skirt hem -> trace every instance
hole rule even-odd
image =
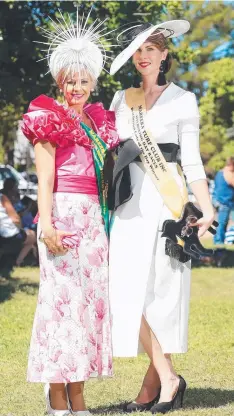
[[[32,383],[49,383],[53,384],[62,383],[66,384],[70,383],[81,382],[86,382],[90,380],[95,378],[99,380],[105,379],[108,378],[113,378],[114,376],[114,374],[112,372],[111,374],[97,375],[91,375],[88,377],[87,377],[80,379],[80,378],[76,380],[68,381],[64,379],[64,380],[52,381],[48,379],[42,380],[38,380],[28,379],[27,377],[27,382]]]

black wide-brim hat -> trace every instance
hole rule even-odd
[[[178,37],[187,32],[190,28],[190,23],[185,20],[171,20],[156,25],[148,24],[140,24],[134,26],[136,35],[134,37],[134,30],[132,30],[132,36],[129,37],[129,43],[127,47],[114,59],[110,68],[110,74],[113,75],[118,71],[148,38],[157,30],[159,34],[163,35],[165,38],[169,38]],[[122,31],[122,34],[127,31],[129,31],[129,29]]]

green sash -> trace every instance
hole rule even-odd
[[[104,176],[103,167],[104,169],[104,163],[108,148],[106,144],[92,129],[88,127],[85,123],[81,122],[81,127],[83,128],[87,135],[93,142],[95,146],[92,150],[93,157],[98,186],[99,196],[99,201],[100,203],[102,216],[104,221],[104,225],[107,236],[109,236],[109,215],[107,201],[107,197],[108,185],[109,184],[105,183]]]

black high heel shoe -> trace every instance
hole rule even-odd
[[[173,399],[169,402],[163,402],[155,404],[150,410],[152,414],[160,413],[164,414],[172,410],[178,409],[183,407],[183,399],[186,388],[186,383],[183,377],[179,376],[180,381],[179,384],[178,389]]]
[[[160,397],[160,393],[161,389],[160,388],[158,395],[151,401],[147,403],[140,403],[132,402],[126,405],[124,411],[129,413],[132,412],[138,412],[149,411],[152,407],[154,404],[158,402]]]

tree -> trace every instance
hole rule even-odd
[[[170,48],[175,58],[169,78],[181,85],[196,93],[200,101],[201,121],[201,149],[205,161],[216,167],[221,164],[225,153],[233,149],[226,134],[226,129],[231,127],[232,123],[233,104],[232,75],[233,62],[232,57],[234,52],[233,41],[232,23],[234,16],[231,3],[217,1],[158,1],[113,1],[79,2],[79,10],[86,15],[93,4],[93,11],[90,17],[90,22],[97,17],[101,20],[108,17],[106,24],[110,30],[117,29],[112,35],[115,43],[116,35],[119,31],[119,27],[133,21],[149,21],[153,23],[177,18],[188,19],[191,23],[191,31],[183,37],[172,41]],[[3,142],[3,146],[8,147],[10,156],[13,148],[14,131],[23,112],[34,97],[43,93],[56,97],[58,93],[56,86],[50,75],[44,75],[48,69],[45,61],[36,62],[44,56],[40,46],[32,41],[44,41],[40,27],[49,27],[50,23],[49,16],[55,18],[58,14],[58,9],[61,8],[63,14],[75,12],[76,1],[16,1],[8,0],[0,2],[0,25],[1,29],[0,50],[0,84],[1,92],[0,105],[2,120],[0,127],[0,138]],[[129,60],[113,78],[103,72],[98,82],[98,87],[93,96],[93,101],[102,101],[105,106],[109,105],[116,89],[124,88],[139,84],[139,78]],[[123,47],[113,47],[114,56],[120,51]],[[221,52],[217,53],[217,48],[222,48]],[[215,155],[218,150],[219,156]]]
[[[181,64],[180,69],[176,72],[175,77],[179,75],[182,82],[184,82],[188,89],[194,91],[199,98],[201,119],[201,150],[204,162],[210,167],[214,169],[218,169],[223,166],[226,157],[234,154],[234,146],[227,134],[227,129],[233,125],[234,103],[234,66],[233,55],[234,53],[233,26],[234,11],[231,2],[206,2],[208,1],[198,2],[192,1],[184,3],[185,9],[184,17],[191,22],[191,30],[184,38],[179,45],[174,44],[174,51],[177,51]],[[191,51],[192,63],[189,59],[183,60],[184,52],[184,48],[187,54]]]
[[[0,52],[0,88],[1,92],[0,107],[2,114],[2,122],[0,128],[0,136],[4,148],[11,154],[13,149],[14,133],[21,115],[33,98],[43,93],[56,96],[58,92],[55,84],[50,75],[44,75],[48,69],[45,61],[36,62],[43,57],[41,46],[33,41],[45,41],[39,27],[45,27],[50,25],[49,16],[54,19],[58,14],[58,9],[61,8],[62,13],[75,13],[75,6],[78,2],[65,1],[15,1],[9,0],[0,2],[0,25],[1,29]],[[79,2],[79,11],[87,14],[93,4],[93,12],[90,17],[90,22],[98,17],[101,21],[108,17],[106,24],[110,30],[115,29],[126,23],[140,18],[146,20],[149,15],[156,20],[160,19],[162,14],[165,14],[165,7],[173,13],[179,6],[180,2],[159,1],[150,3],[145,1],[130,2],[126,1],[117,2],[107,1],[98,2]],[[114,93],[120,86],[120,79],[123,86],[129,86],[132,80],[130,66],[126,66],[115,79],[104,73],[98,83],[104,88],[98,88],[94,96],[94,100],[100,100],[107,106],[109,105]]]
[[[201,77],[208,82],[208,87],[206,93],[200,100],[201,128],[201,150],[205,160],[209,161],[208,165],[216,170],[222,167],[227,157],[234,154],[234,142],[229,139],[227,135],[228,128],[232,126],[233,122],[234,108],[234,61],[230,58],[224,58],[220,60],[211,62],[203,66]]]
[[[180,76],[182,80],[186,82],[190,89],[195,91],[200,98],[205,93],[207,85],[204,81],[204,71],[206,71],[206,66],[208,62],[219,60],[220,56],[217,52],[218,48],[223,47],[224,55],[228,56],[233,53],[233,47],[234,43],[233,34],[233,25],[234,11],[231,2],[214,1],[210,2],[204,1],[190,1],[184,2],[184,18],[191,22],[191,29],[189,32],[178,45],[175,45],[175,50],[179,49],[178,53],[180,58],[183,58],[184,50],[192,52],[192,62],[186,61],[182,67]]]

